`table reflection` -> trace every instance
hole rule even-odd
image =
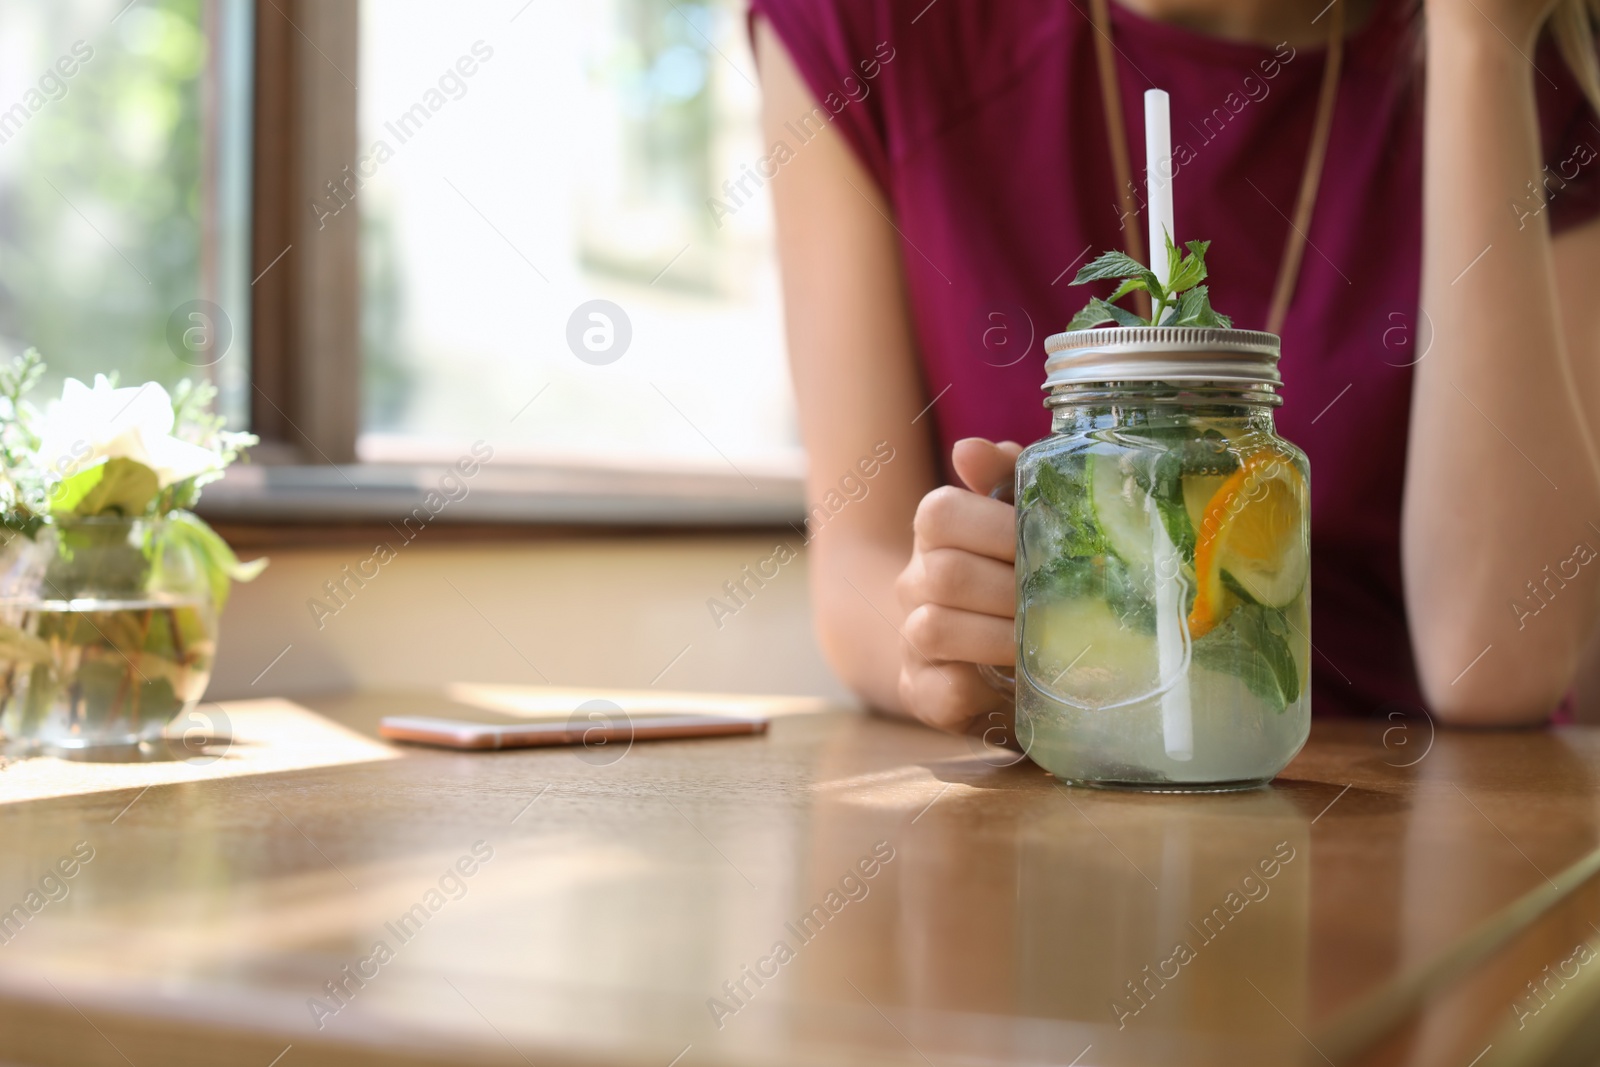
[[[829,929],[797,952],[795,994],[809,1001],[864,1001],[892,1016],[913,1044],[919,1019],[932,1029],[931,1013],[1024,1017],[1072,1024],[1104,1052],[1178,1034],[1224,1038],[1247,1033],[1276,1044],[1308,1017],[1312,867],[1311,814],[1279,789],[1228,795],[1163,795],[1068,788],[1029,763],[995,751],[920,761],[899,775],[873,774],[846,730],[819,761],[819,778],[852,786],[823,791],[813,811],[802,898],[821,901],[874,845],[894,850],[862,901],[842,908]]]

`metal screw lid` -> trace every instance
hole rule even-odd
[[[1268,332],[1204,327],[1102,327],[1059,333],[1046,338],[1045,390],[1064,385],[1127,381],[1212,382],[1274,386],[1282,385],[1277,368],[1281,338]]]

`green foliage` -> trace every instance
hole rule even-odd
[[[226,467],[241,457],[245,449],[257,443],[259,439],[254,434],[225,431],[226,419],[215,411],[218,388],[209,381],[184,378],[176,383],[171,393],[174,416],[173,435],[217,453],[219,460],[219,468]],[[214,473],[211,478],[220,477],[220,473]]]
[[[1121,278],[1121,283],[1108,300],[1093,298],[1068,324],[1068,330],[1089,329],[1108,323],[1124,326],[1186,326],[1232,328],[1232,319],[1211,309],[1207,287],[1199,284],[1207,277],[1205,257],[1210,241],[1187,241],[1188,255],[1181,255],[1168,235],[1166,248],[1169,281],[1164,287],[1153,271],[1123,252],[1109,250],[1081,269],[1070,284],[1076,285]],[[1146,291],[1152,300],[1152,314],[1150,320],[1117,306],[1116,302],[1130,293]]]
[[[47,489],[46,481],[53,473],[38,452],[40,441],[33,427],[34,411],[23,395],[41,379],[45,364],[31,348],[22,358],[0,366],[0,485],[7,493],[0,516],[0,544],[20,533],[32,539],[47,521],[57,529],[56,550],[44,570],[45,595],[51,599],[134,598],[166,584],[161,569],[169,557],[197,559],[205,572],[210,598],[220,612],[232,581],[250,581],[266,566],[265,559],[242,565],[224,540],[187,508],[197,498],[201,484],[218,475],[211,471],[162,488],[156,470],[135,459],[114,455],[77,471]],[[226,432],[222,418],[209,411],[217,393],[213,385],[183,380],[173,392],[174,434],[217,455],[224,466],[256,440],[253,435]],[[150,527],[141,544],[135,539],[131,519],[167,517],[165,527]],[[19,654],[7,655],[6,635],[0,632],[0,662],[22,660]]]
[[[1224,622],[1195,641],[1192,647],[1193,662],[1208,669],[1238,676],[1250,690],[1280,713],[1298,698],[1300,687],[1298,672],[1289,643],[1290,630],[1283,611],[1252,603],[1243,603],[1233,610]]]
[[[1190,256],[1181,256],[1169,238],[1167,245],[1167,251],[1169,267],[1169,281],[1165,291],[1170,295],[1184,292],[1196,286],[1208,276],[1204,258],[1211,242],[1207,241],[1187,242]]]
[[[186,546],[192,549],[203,562],[213,601],[219,614],[225,604],[230,588],[230,581],[250,581],[259,575],[269,562],[264,557],[242,564],[226,541],[198,516],[186,511],[175,511],[168,515],[167,535],[174,547]]]
[[[1196,532],[1189,514],[1183,488],[1185,477],[1198,474],[1217,475],[1231,474],[1238,466],[1238,459],[1228,448],[1226,439],[1214,429],[1200,430],[1189,423],[1171,426],[1140,428],[1137,436],[1150,439],[1156,447],[1134,464],[1134,476],[1141,489],[1152,497],[1169,536],[1188,564],[1193,565],[1196,542]]]
[[[1148,326],[1149,322],[1137,314],[1097,298],[1091,298],[1087,305],[1070,321],[1067,328],[1071,330],[1088,329],[1107,323],[1114,323],[1119,326]]]
[[[1081,269],[1070,284],[1076,285],[1094,281],[1124,278],[1142,282],[1138,289],[1148,287],[1152,292],[1159,288],[1155,274],[1148,268],[1123,252],[1114,250],[1104,253]],[[1122,292],[1133,291],[1133,287],[1124,285]]]
[[[1089,557],[1109,553],[1111,549],[1093,514],[1092,504],[1083,465],[1080,457],[1076,462],[1058,466],[1046,459],[1035,469],[1034,484],[1040,497],[1061,520],[1063,531],[1062,550],[1066,555]]]
[[[133,460],[116,457],[77,471],[57,482],[60,466],[50,467],[48,457],[39,456],[40,436],[34,426],[39,414],[25,396],[44,376],[46,366],[36,349],[29,348],[21,357],[0,365],[0,528],[22,533],[31,538],[50,513],[66,516],[121,515],[127,517],[162,515],[181,509],[193,509],[203,485],[221,476],[221,471],[258,440],[253,434],[225,431],[225,419],[212,410],[218,394],[214,384],[181,379],[171,393],[174,421],[171,434],[217,455],[216,469],[162,488],[154,471]],[[118,375],[114,370],[106,376],[115,389]]]
[[[33,450],[38,447],[38,438],[31,426],[36,413],[24,399],[45,373],[45,364],[37,349],[30,347],[19,357],[6,364],[0,364],[0,396],[5,403],[6,424],[0,438],[8,464],[13,456]]]
[[[101,513],[99,521],[83,522],[64,516],[57,519],[59,551],[51,560],[45,574],[46,592],[53,598],[137,597],[146,590],[183,586],[188,559],[197,561],[203,570],[211,601],[219,612],[225,604],[232,581],[252,581],[268,565],[265,558],[242,563],[219,534],[199,517],[185,510],[168,514],[158,536],[154,527],[141,544],[130,538],[130,525],[110,520],[115,512]],[[176,582],[169,582],[166,567],[182,560]]]
[[[143,464],[127,458],[111,458],[103,463],[78,472],[60,483],[52,497],[51,506],[53,513],[61,516],[88,517],[112,515],[134,518],[145,514],[160,492],[159,483],[155,472]]]
[[[1094,517],[1084,456],[1041,462],[1035,470],[1033,483],[1024,491],[1024,507],[1038,502],[1053,512],[1059,523],[1058,555],[1028,576],[1023,593],[1028,600],[1092,597],[1105,600],[1129,625],[1143,632],[1154,632],[1154,610],[1141,591],[1128,565],[1116,555]]]
[[[60,522],[53,523],[57,531],[57,551],[48,561],[43,580],[43,592],[52,600],[97,599],[137,599],[146,592],[151,569],[148,547],[134,543],[130,537],[130,524],[118,521]],[[81,634],[85,641],[91,640],[91,634]]]
[[[114,361],[128,380],[173,382],[190,370],[168,347],[165,324],[172,309],[201,294],[203,81],[208,49],[199,0],[142,0],[115,19],[87,4],[0,4],[0,36],[23,51],[6,57],[13,74],[35,80],[75,39],[84,39],[94,53],[66,83],[67,93],[36,111],[6,149],[12,165],[0,181],[6,217],[0,263],[0,355],[7,339],[25,338],[54,354],[52,374],[86,378]]]
[[[218,390],[212,383],[185,378],[177,383],[171,394],[174,413],[174,436],[214,451],[219,457],[218,470],[176,483],[161,491],[156,508],[157,514],[168,514],[176,510],[191,510],[198,501],[201,487],[222,476],[221,470],[241,457],[245,449],[257,443],[259,439],[254,434],[225,431],[226,419],[214,411]]]
[[[1115,554],[1095,521],[1083,456],[1041,462],[1023,493],[1020,507],[1048,507],[1060,524],[1055,555],[1027,576],[1023,589],[1024,604],[1047,600],[1099,599],[1105,602],[1126,627],[1143,634],[1155,634],[1155,612],[1149,575],[1142,576]],[[1240,678],[1246,688],[1279,713],[1300,697],[1301,683],[1291,648],[1291,629],[1283,610],[1262,605],[1244,593],[1225,571],[1222,580],[1239,595],[1240,602],[1222,623],[1192,643],[1192,660],[1197,666]],[[1192,566],[1195,534],[1183,497],[1184,477],[1226,475],[1237,468],[1238,461],[1220,435],[1187,424],[1147,427],[1127,431],[1125,445],[1144,448],[1132,466],[1139,489],[1151,497],[1172,541]]]
[[[1141,633],[1152,634],[1156,631],[1154,606],[1141,590],[1129,566],[1112,552],[1093,556],[1061,556],[1053,559],[1029,576],[1023,592],[1028,601],[1095,598],[1105,601],[1126,627]]]
[[[176,384],[171,393],[175,427],[179,428],[187,439],[200,443],[221,433],[226,421],[211,409],[218,392],[213,383],[185,378]]]
[[[19,357],[7,363],[0,363],[0,514],[4,514],[4,526],[31,535],[41,521],[36,512],[42,489],[42,476],[32,459],[40,441],[34,426],[38,413],[25,398],[45,372],[45,365],[36,348],[29,348]]]
[[[1196,535],[1186,507],[1183,491],[1184,466],[1181,450],[1159,452],[1146,463],[1135,467],[1135,478],[1154,502],[1167,534],[1186,562],[1192,566],[1196,544]]]

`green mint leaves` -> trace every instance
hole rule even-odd
[[[1163,287],[1153,271],[1123,252],[1109,250],[1081,269],[1070,284],[1075,285],[1121,278],[1121,283],[1108,300],[1094,298],[1068,323],[1067,330],[1089,329],[1109,323],[1121,326],[1184,326],[1232,328],[1232,319],[1211,309],[1207,287],[1200,284],[1208,276],[1204,258],[1211,241],[1191,241],[1186,243],[1189,255],[1182,255],[1168,236],[1167,241],[1168,283]],[[1152,316],[1150,320],[1116,305],[1116,301],[1136,291],[1149,292],[1152,302]]]
[[[1192,642],[1193,662],[1201,667],[1238,676],[1249,690],[1275,710],[1281,713],[1300,696],[1299,669],[1291,652],[1289,623],[1281,610],[1246,602],[1235,609],[1224,623]]]

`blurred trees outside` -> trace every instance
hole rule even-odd
[[[0,8],[0,115],[19,103],[28,117],[0,147],[0,359],[37,346],[51,367],[46,389],[58,392],[60,379],[116,371],[124,384],[152,379],[169,385],[184,377],[222,377],[224,409],[237,429],[247,398],[239,395],[248,344],[248,310],[221,296],[208,258],[231,257],[230,268],[243,270],[246,248],[208,246],[203,228],[207,196],[216,204],[215,184],[204,190],[203,128],[209,44],[203,18],[216,18],[218,0],[89,0],[10,0]],[[211,299],[228,307],[232,343],[220,363],[232,362],[226,373],[179,358],[169,341],[168,321],[176,309],[193,299]],[[51,75],[79,41],[76,58],[93,50],[59,91]],[[243,18],[249,5],[232,4],[228,17]],[[248,137],[234,136],[229,143],[248,149]]]

